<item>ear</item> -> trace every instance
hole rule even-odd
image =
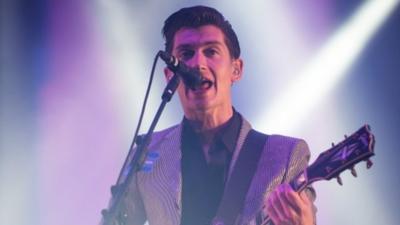
[[[236,59],[232,62],[233,70],[231,80],[232,84],[237,81],[241,79],[243,72],[243,60],[239,58],[237,59]]]
[[[164,74],[167,82],[172,78],[174,74],[173,73],[170,69],[167,68],[169,67],[165,67],[164,70]]]

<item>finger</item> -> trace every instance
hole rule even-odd
[[[300,216],[300,211],[298,206],[296,205],[295,205],[289,201],[286,195],[289,190],[286,186],[282,186],[283,191],[282,191],[279,199],[283,208],[283,211],[285,216],[285,220],[291,224],[297,224],[299,220]]]
[[[286,196],[287,194],[286,192],[288,191],[286,185],[281,185],[279,188],[278,197],[280,204],[282,208],[283,214],[284,214],[286,219],[293,220],[294,217],[296,217],[296,211],[294,210],[293,209],[292,203],[288,200]]]
[[[304,204],[302,199],[300,197],[289,185],[285,185],[285,193],[283,196],[287,203],[296,213],[296,214],[300,214],[301,210],[301,206]]]
[[[290,200],[292,205],[293,203],[293,209],[295,209],[297,214],[297,219],[304,221],[314,221],[314,217],[312,211],[312,204],[306,192],[307,191],[301,191],[300,193],[294,192],[291,188],[287,190],[287,196],[289,202]]]
[[[280,185],[275,189],[274,194],[272,200],[275,211],[279,220],[280,221],[275,223],[278,224],[296,224],[296,221],[298,221],[299,216],[295,210],[291,207],[290,203],[286,200],[285,195],[285,187],[284,185]]]
[[[285,216],[283,207],[280,200],[279,199],[279,188],[275,189],[271,196],[270,201],[271,206],[274,210],[279,220],[280,221],[281,221],[285,220],[286,216]]]
[[[301,190],[300,195],[299,193],[301,199],[304,203],[309,204],[311,203],[311,201],[306,191],[306,190],[302,191]]]
[[[268,201],[267,205],[266,210],[268,216],[270,217],[274,224],[278,224],[279,220],[279,216],[276,211],[274,207],[273,208],[273,204],[271,198],[268,198],[267,203]]]

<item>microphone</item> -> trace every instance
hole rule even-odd
[[[175,57],[168,53],[164,51],[159,51],[159,55],[162,60],[166,63],[169,69],[180,76],[187,87],[192,88],[200,87],[203,81],[202,77],[199,71],[193,68],[188,67],[187,65],[180,61]]]

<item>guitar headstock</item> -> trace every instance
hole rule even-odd
[[[357,176],[354,165],[362,161],[367,161],[367,169],[373,165],[369,158],[374,155],[374,146],[375,140],[369,125],[365,125],[349,137],[345,136],[345,140],[333,146],[329,149],[319,155],[312,165],[307,168],[307,172],[308,184],[318,180],[329,180],[335,177],[338,179],[339,184],[342,184],[339,174],[347,169],[351,169],[352,175]]]

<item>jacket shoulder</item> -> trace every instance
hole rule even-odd
[[[154,132],[152,135],[151,142],[150,140],[149,148],[153,148],[151,147],[158,144],[161,142],[166,139],[171,138],[175,138],[180,137],[181,128],[181,124],[177,124],[162,130]]]

